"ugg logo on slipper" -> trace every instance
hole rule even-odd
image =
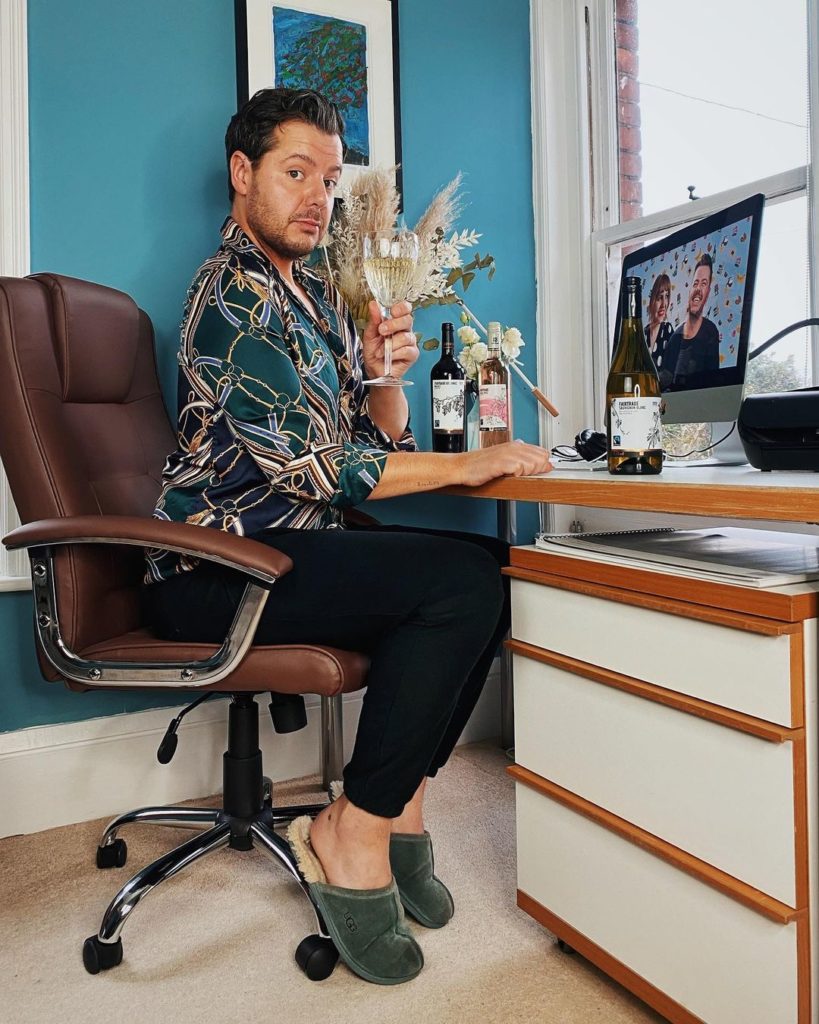
[[[347,928],[351,933],[355,933],[358,928],[357,924],[354,918],[350,912],[347,912],[344,917],[345,924]]]

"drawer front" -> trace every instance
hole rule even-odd
[[[512,583],[513,638],[565,655],[782,725],[792,725],[790,664],[792,639],[786,635],[775,637],[761,635],[514,579]]]
[[[792,742],[772,743],[518,655],[514,658],[515,702],[515,758],[520,765],[795,908],[794,771]]]
[[[797,1024],[797,926],[773,923],[587,819],[522,785],[517,785],[518,884],[520,889],[611,955],[708,1024]]]

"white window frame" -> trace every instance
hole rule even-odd
[[[28,115],[27,0],[3,0],[0,4],[0,155],[0,276],[26,276],[30,270],[29,135]],[[7,552],[0,544],[0,591],[30,589],[30,580],[26,551]],[[4,472],[0,465],[0,537],[19,524]]]
[[[602,427],[603,398],[609,357],[608,301],[605,274],[605,250],[612,244],[677,228],[759,191],[772,203],[807,195],[809,215],[810,305],[812,317],[819,308],[819,202],[816,197],[815,180],[819,158],[819,0],[808,0],[810,127],[810,164],[620,225],[617,119],[602,113],[616,110],[615,25],[614,0],[531,0],[531,34],[533,173],[537,285],[539,382],[562,413],[556,422],[541,421],[541,444],[569,443],[583,426]],[[545,529],[566,530],[573,519],[591,520],[587,528],[615,528],[618,513],[549,507],[541,517]],[[813,371],[819,369],[819,332],[812,331]]]

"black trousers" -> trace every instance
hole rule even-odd
[[[276,530],[255,536],[291,556],[295,567],[272,588],[254,640],[260,644],[312,643],[365,652],[372,659],[353,754],[344,771],[345,794],[356,806],[380,816],[397,818],[425,776],[434,776],[448,758],[479,697],[498,646],[510,625],[508,586],[499,573],[508,562],[508,545],[497,539],[478,535],[395,526],[371,526],[334,530]],[[222,642],[246,584],[238,573],[204,562],[194,570],[145,589],[152,626],[163,638],[199,642]]]

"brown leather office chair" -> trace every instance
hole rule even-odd
[[[319,646],[250,646],[271,586],[293,566],[287,555],[252,540],[217,530],[151,519],[165,458],[176,443],[157,383],[151,320],[127,295],[109,288],[48,273],[22,279],[0,278],[0,375],[4,383],[0,412],[0,453],[23,525],[3,539],[8,548],[27,548],[31,559],[39,662],[44,677],[75,690],[157,688],[204,696],[213,692],[230,696],[222,808],[148,807],[121,815],[106,827],[96,856],[99,868],[122,867],[128,852],[118,833],[124,825],[142,821],[203,831],[141,870],[122,887],[105,913],[98,934],[85,940],[82,959],[90,974],[118,965],[122,958],[121,930],[140,900],[157,885],[203,855],[226,845],[241,851],[256,846],[289,870],[310,899],[289,846],[274,829],[303,813],[317,813],[323,805],[273,808],[270,782],[263,777],[255,694],[315,694],[331,697],[363,687],[369,662],[363,655]],[[143,625],[140,595],[145,546],[170,549],[231,566],[247,575],[247,589],[222,646],[159,641]],[[301,942],[295,957],[309,978],[329,976],[338,956],[315,904],[317,933]],[[168,759],[176,740],[170,729],[159,758]]]

